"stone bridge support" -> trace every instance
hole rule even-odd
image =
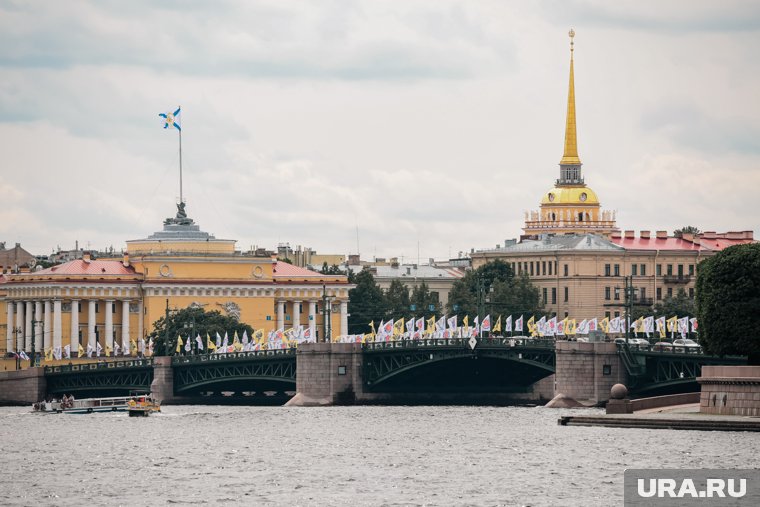
[[[366,401],[367,397],[363,391],[362,380],[362,353],[361,344],[351,343],[307,343],[299,346],[297,353],[296,386],[297,395],[288,402],[287,406],[310,406],[352,404],[358,401]]]
[[[36,367],[14,371],[0,372],[0,405],[28,405],[45,399],[47,386],[43,367]]]
[[[609,398],[610,388],[617,383],[627,384],[627,376],[618,354],[616,344],[607,342],[591,343],[557,341],[556,346],[556,357],[555,394],[565,394],[585,404],[597,404],[606,402]]]

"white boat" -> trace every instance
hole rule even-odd
[[[112,412],[127,411],[129,402],[134,396],[91,398],[75,399],[73,396],[69,397],[65,396],[60,400],[46,401],[35,403],[32,407],[34,412],[49,413],[58,413],[81,414],[105,412]]]

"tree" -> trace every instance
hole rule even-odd
[[[178,338],[181,334],[183,341],[189,338],[194,342],[196,336],[200,335],[205,346],[207,333],[213,339],[217,332],[222,336],[227,332],[231,340],[236,331],[241,338],[244,331],[251,337],[254,331],[250,325],[242,323],[233,317],[221,314],[218,310],[206,312],[201,307],[193,306],[176,311],[170,311],[168,319],[164,316],[158,319],[153,325],[153,330],[149,336],[154,341],[154,355],[174,355]]]
[[[408,287],[401,281],[397,279],[394,279],[385,293],[386,305],[387,312],[386,313],[385,319],[397,319],[408,314],[410,307],[410,300]]]
[[[293,264],[293,261],[290,259],[286,257],[284,258],[277,257],[277,260],[288,264]]]
[[[654,307],[654,315],[657,317],[664,316],[667,318],[674,316],[684,317],[685,316],[696,317],[696,306],[694,300],[688,296],[684,289],[678,289],[676,296],[668,296],[664,298],[662,302],[658,302]]]
[[[723,355],[729,354],[748,355],[750,364],[760,364],[760,277],[760,243],[754,243],[729,247],[700,263],[697,270],[696,297],[700,342],[708,353]]]
[[[334,265],[329,266],[325,260],[320,271],[322,274],[333,275],[343,275],[343,273],[338,265],[332,264]]]
[[[376,327],[386,314],[386,302],[382,291],[375,282],[372,274],[369,270],[365,269],[355,275],[355,281],[356,287],[349,291],[349,297],[348,310],[349,314],[348,321],[349,334],[358,334],[370,331],[369,322],[374,321]]]
[[[700,234],[701,232],[697,227],[693,226],[685,226],[681,228],[674,231],[674,236],[678,238],[681,238],[684,233],[697,235],[695,234]]]
[[[441,314],[442,307],[436,294],[431,293],[428,286],[424,280],[420,284],[413,289],[410,299],[410,305],[415,305],[415,310],[409,310],[416,318],[424,317],[426,320],[432,316]]]
[[[464,277],[454,283],[449,294],[448,312],[461,316],[478,314],[480,310],[496,314],[513,315],[522,314],[527,316],[534,315],[538,317],[543,314],[539,290],[531,282],[526,274],[515,277],[510,265],[503,261],[497,260],[486,264],[473,271],[466,273]]]

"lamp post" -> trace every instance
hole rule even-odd
[[[34,318],[31,322],[32,326],[31,339],[31,344],[30,363],[30,367],[34,367],[36,363],[35,364],[36,358],[36,341],[35,337],[36,337],[35,329],[38,324],[42,326],[41,336],[44,336],[44,321],[40,320],[34,320]]]
[[[16,326],[12,328],[15,339],[16,348],[19,348],[19,344],[20,336],[22,329]],[[20,350],[16,350],[16,370],[20,370],[20,366],[21,358],[19,354]]]

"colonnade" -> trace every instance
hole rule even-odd
[[[288,302],[292,305],[292,313],[290,325],[295,326],[301,325],[301,306],[304,301],[298,299],[289,301],[278,299],[276,302],[276,316],[277,320],[276,329],[282,329],[286,327],[285,314],[285,307]],[[312,337],[317,336],[317,330],[316,326],[317,316],[317,306],[318,300],[315,299],[307,301],[308,305],[308,326]],[[340,335],[348,335],[348,300],[338,300],[340,316]],[[330,315],[333,314],[330,307]]]
[[[130,305],[133,301],[129,299],[71,299],[67,301],[71,306],[68,312],[63,311],[63,302],[62,298],[18,301],[7,300],[7,327],[6,350],[31,352],[33,336],[35,352],[43,352],[48,349],[61,350],[69,344],[72,358],[76,356],[80,342],[80,330],[85,324],[80,322],[80,313],[86,310],[86,334],[83,333],[81,345],[86,349],[97,350],[99,330],[97,315],[100,306],[104,307],[104,317],[102,327],[104,338],[100,342],[104,349],[114,350],[114,342],[119,343],[124,350],[130,350],[131,334],[138,338],[142,336],[142,329],[135,333],[130,329]],[[114,304],[121,303],[121,318],[119,323],[114,322]],[[64,334],[62,315],[70,312],[70,327]],[[137,299],[139,317],[143,312],[143,302]],[[114,336],[116,326],[120,327],[120,336]],[[142,321],[140,317],[138,326],[142,328]]]

